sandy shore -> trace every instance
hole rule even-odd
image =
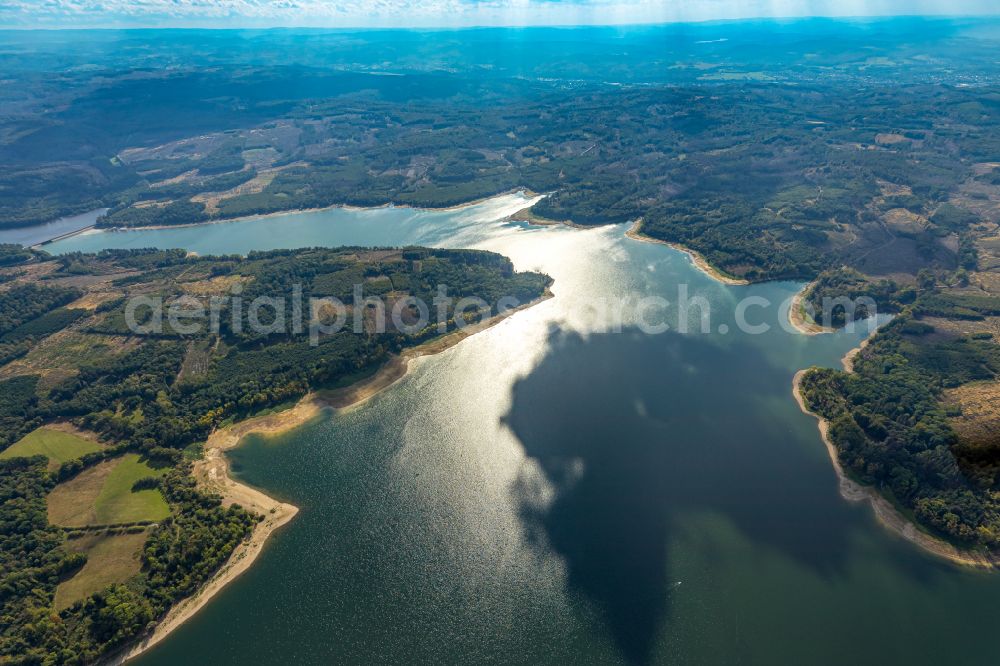
[[[242,484],[230,475],[230,464],[224,452],[237,447],[248,434],[276,435],[292,430],[316,418],[329,408],[343,409],[360,404],[402,379],[407,373],[410,360],[443,352],[470,336],[496,325],[514,314],[551,298],[553,294],[547,287],[544,294],[533,301],[461,330],[457,330],[404,351],[387,362],[373,375],[345,388],[308,394],[290,409],[249,419],[217,430],[211,434],[205,444],[203,457],[193,464],[193,473],[200,491],[221,495],[225,506],[238,504],[265,517],[254,529],[249,540],[239,545],[227,562],[197,593],[172,607],[152,632],[139,642],[102,663],[118,665],[136,657],[157,644],[194,615],[228,584],[250,568],[273,532],[291,520],[299,512],[297,507],[277,500],[252,487]]]
[[[834,329],[820,325],[811,319],[805,310],[804,304],[805,296],[812,287],[814,283],[809,283],[793,296],[790,305],[788,316],[789,321],[793,328],[800,333],[806,335],[814,335],[830,333],[834,332]]]
[[[696,251],[679,244],[652,238],[641,233],[642,219],[638,219],[626,233],[627,237],[638,241],[654,243],[668,246],[676,250],[683,252],[689,256],[694,266],[710,277],[721,283],[732,286],[741,286],[750,284],[748,280],[735,278],[724,273],[714,266],[702,255]]]
[[[538,226],[563,226],[581,230],[598,228],[596,226],[591,226],[579,224],[568,220],[554,220],[540,216],[532,212],[532,206],[530,206],[514,212],[508,219],[515,221],[525,222],[531,225]],[[536,195],[534,196],[545,196],[547,195]]]
[[[526,222],[532,225],[539,226],[555,226],[561,224],[559,221],[547,219],[534,214],[530,206],[521,209],[509,216],[510,220],[515,221]]]
[[[854,364],[855,360],[863,351],[867,346],[871,338],[869,337],[862,341],[860,345],[849,351],[840,361],[845,372],[854,372]]]
[[[872,487],[862,485],[851,479],[845,474],[836,449],[829,437],[829,422],[808,410],[801,392],[801,380],[809,370],[801,370],[795,374],[793,382],[793,395],[802,412],[816,417],[821,436],[838,479],[839,491],[843,499],[852,502],[868,502],[880,524],[909,542],[936,556],[963,566],[985,569],[992,569],[1000,565],[1000,560],[984,552],[963,550],[922,530],[902,514],[884,497]],[[842,361],[846,371],[851,372],[853,368],[851,359],[860,352],[861,346],[848,353]]]
[[[193,474],[201,491],[221,495],[225,507],[236,503],[264,517],[255,527],[249,539],[238,546],[226,563],[196,594],[183,600],[171,608],[152,633],[107,663],[121,664],[152,648],[199,611],[220,591],[249,568],[262,551],[266,541],[274,531],[291,520],[299,510],[296,506],[280,502],[253,488],[240,483],[231,477],[229,462],[224,452],[237,446],[245,435],[252,433],[276,434],[299,426],[318,416],[324,407],[312,396],[307,396],[293,408],[279,413],[254,418],[214,431],[205,444],[203,458],[194,463]]]

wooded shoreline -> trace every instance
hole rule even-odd
[[[868,502],[880,524],[890,531],[927,552],[958,565],[980,569],[992,570],[1000,566],[1000,560],[983,552],[962,550],[947,542],[922,530],[904,515],[887,499],[874,488],[860,484],[847,476],[839,460],[837,449],[829,437],[829,421],[809,410],[801,393],[801,380],[810,369],[803,369],[796,373],[793,380],[792,394],[802,412],[816,418],[820,434],[838,479],[838,486],[841,497],[850,502]],[[865,347],[863,343],[847,353],[842,361],[846,372],[853,372],[852,360]]]
[[[226,562],[198,592],[173,606],[150,634],[102,662],[110,666],[123,664],[152,648],[192,617],[229,584],[249,569],[273,533],[292,520],[299,510],[296,506],[282,502],[234,478],[225,453],[239,446],[247,435],[279,436],[320,417],[326,410],[343,409],[360,405],[405,377],[408,372],[411,360],[444,352],[470,336],[493,327],[516,313],[541,303],[554,296],[547,287],[541,297],[478,323],[420,344],[392,357],[374,374],[343,388],[309,393],[289,409],[244,420],[219,429],[212,433],[206,442],[202,458],[194,463],[193,474],[201,491],[220,495],[225,506],[238,504],[263,516],[249,539],[238,546]]]

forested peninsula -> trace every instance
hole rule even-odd
[[[1000,372],[1000,347],[996,342],[1000,298],[967,298],[932,288],[919,295],[852,357],[846,370],[815,368],[804,374],[798,386],[807,408],[829,423],[827,434],[848,476],[867,486],[873,486],[916,525],[964,550],[980,552],[986,561],[995,561],[1000,541],[1000,508],[998,504],[997,409],[996,393]]]
[[[196,594],[250,540],[261,521],[269,520],[252,501],[226,501],[191,473],[202,465],[206,439],[241,420],[286,409],[308,393],[338,390],[373,376],[401,352],[454,335],[461,327],[489,324],[500,301],[527,305],[546,295],[550,280],[546,275],[514,271],[509,260],[491,252],[416,248],[341,248],[255,252],[245,256],[197,257],[180,250],[117,250],[56,256],[15,246],[0,246],[0,567],[0,662],[15,664],[88,664],[152,633],[173,605]],[[293,322],[296,300],[288,295],[339,301],[361,328],[344,327],[312,340],[303,332],[272,327],[279,315]],[[208,310],[213,299],[219,304],[218,328],[188,329],[189,320],[164,318],[163,327],[152,327],[153,307],[133,314],[141,329],[129,325],[129,302],[139,297]],[[411,298],[440,305],[444,319],[423,325]],[[287,297],[264,315],[235,305],[259,297]],[[377,302],[400,313],[403,327],[379,327]],[[327,325],[332,314],[322,309],[315,315]],[[448,296],[442,300],[437,288],[448,284]],[[460,305],[459,300],[474,298],[477,306]],[[360,284],[366,300],[356,300]]]

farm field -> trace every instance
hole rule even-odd
[[[111,585],[124,582],[140,572],[140,556],[143,545],[148,535],[146,529],[136,533],[111,535],[105,534],[90,534],[68,541],[67,547],[72,551],[83,553],[87,556],[87,562],[74,576],[64,581],[57,587],[55,597],[55,609],[61,610],[102,590]]]
[[[169,507],[158,489],[132,490],[133,484],[142,478],[163,476],[165,470],[152,468],[136,454],[127,454],[117,459],[101,463],[85,471],[56,487],[48,496],[48,515],[50,523],[64,527],[82,527],[162,520],[170,515]]]
[[[0,453],[0,459],[8,459],[18,457],[28,457],[43,455],[49,459],[49,470],[57,469],[62,463],[79,458],[86,454],[100,450],[101,444],[73,433],[49,427],[42,427],[30,433],[10,447]]]

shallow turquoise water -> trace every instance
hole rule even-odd
[[[678,251],[626,239],[622,226],[582,231],[512,225],[501,220],[526,202],[512,195],[459,211],[328,211],[185,229],[77,236],[51,247],[57,251],[146,246],[183,247],[202,253],[313,245],[426,244],[494,249],[511,257],[519,269],[541,269],[555,277],[554,297],[435,357],[421,359],[406,379],[362,406],[326,416],[278,439],[252,438],[232,456],[241,478],[301,507],[300,516],[275,536],[254,567],[138,664],[514,663],[987,664],[997,661],[991,643],[1000,577],[957,569],[918,551],[879,528],[866,507],[844,503],[813,419],[800,412],[789,394],[794,371],[815,364],[835,366],[865,331],[808,337],[782,331],[777,305],[801,287],[793,282],[729,288],[704,277]],[[711,334],[638,333],[636,308],[593,307],[656,294],[675,302],[679,283],[712,304]],[[772,328],[759,336],[738,332],[733,310],[747,295],[768,299],[775,307],[753,309],[747,318]]]

